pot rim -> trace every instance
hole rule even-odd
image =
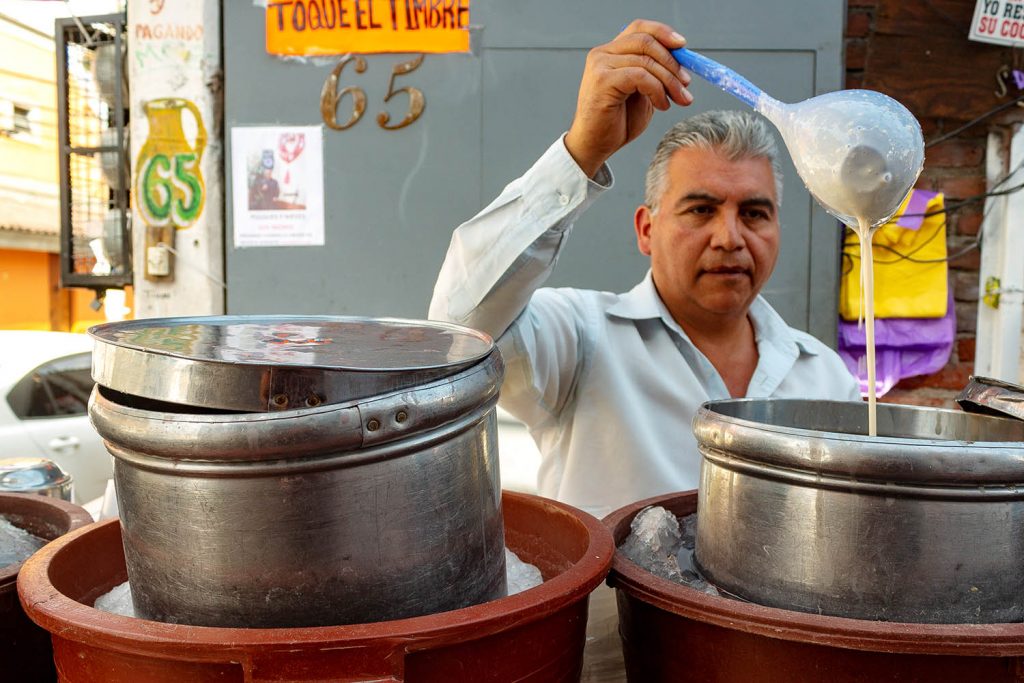
[[[951,489],[962,488],[974,497],[1024,497],[1024,441],[964,441],[890,436],[870,437],[863,434],[825,431],[766,423],[718,412],[719,407],[746,408],[764,404],[802,406],[819,411],[830,408],[838,410],[860,409],[860,402],[816,401],[793,399],[733,399],[703,403],[693,419],[693,430],[702,456],[727,469],[753,468],[783,480],[798,480],[810,472],[813,480],[797,482],[814,486],[818,476],[831,477],[834,481],[822,483],[823,487],[853,489],[875,481],[885,488],[907,484],[924,487],[935,485],[931,492],[921,490],[921,495],[946,492],[956,495]],[[879,406],[879,416],[907,413],[927,414],[940,420],[945,416],[1016,430],[1020,421],[957,411],[887,404]]]
[[[125,405],[106,393],[99,383],[94,387],[89,404],[90,421],[116,458],[125,452],[134,452],[141,457],[201,463],[220,462],[244,462],[302,458],[333,453],[349,453],[430,433],[492,409],[497,400],[504,369],[501,354],[495,347],[484,360],[453,375],[427,383],[349,402],[278,412],[212,414],[187,412],[165,412]]]
[[[155,318],[105,323],[88,328],[94,343],[92,377],[100,386],[152,400],[210,409],[245,412],[274,412],[297,407],[344,403],[353,399],[387,393],[393,389],[413,387],[452,375],[483,361],[496,348],[492,338],[483,332],[449,322],[383,317],[296,314],[288,315],[228,315]],[[234,357],[226,358],[211,351],[210,345],[197,343],[195,348],[180,349],[148,336],[150,332],[192,326],[215,329],[218,336],[229,337],[231,327],[261,329],[269,336],[276,326],[287,325],[317,326],[323,337],[295,342],[312,351],[295,359],[269,352],[277,345],[249,340],[241,333]],[[422,354],[422,344],[388,343],[389,354],[380,354],[380,329],[389,327],[417,329],[442,336],[432,342],[434,353]],[[355,347],[371,351],[368,357],[351,352]],[[345,345],[341,337],[354,335]],[[372,334],[359,338],[364,328]]]
[[[205,659],[233,650],[251,653],[253,646],[280,647],[317,652],[336,643],[345,647],[375,647],[412,652],[470,638],[487,625],[487,636],[537,621],[589,595],[604,580],[612,561],[614,545],[606,527],[594,517],[569,505],[530,494],[503,491],[503,505],[543,507],[549,511],[556,510],[587,530],[588,543],[579,560],[563,572],[524,592],[469,607],[411,618],[352,625],[262,629],[197,626],[165,623],[101,612],[61,593],[48,581],[49,566],[68,545],[86,533],[109,533],[120,520],[107,520],[66,535],[37,552],[24,565],[18,581],[19,596],[27,614],[39,626],[66,639],[79,640],[88,632],[89,644],[139,655],[141,642],[158,648],[166,655]],[[97,628],[97,615],[102,613],[102,628]]]
[[[630,597],[684,618],[732,630],[783,640],[868,651],[910,654],[1013,657],[1024,656],[1024,623],[934,624],[872,621],[799,612],[710,595],[657,576],[640,567],[616,550],[607,582],[612,588],[623,591]],[[646,506],[664,506],[676,515],[685,515],[697,511],[698,490],[665,494],[639,501],[615,510],[601,520],[611,533],[616,546],[628,535],[630,521]]]
[[[272,320],[277,323],[294,323],[305,322],[390,324],[449,331],[478,341],[484,348],[456,361],[372,367],[364,367],[318,363],[305,363],[298,367],[302,369],[317,369],[358,373],[415,372],[420,370],[445,369],[456,372],[479,362],[493,351],[494,341],[491,336],[477,329],[445,321],[392,317],[312,314],[308,315],[297,314],[249,315],[235,315],[190,316],[140,319],[103,323],[91,327],[86,331],[97,343],[119,349],[127,349],[157,356],[163,356],[205,364],[225,366],[274,367],[292,367],[289,363],[251,360],[196,359],[185,353],[154,348],[137,343],[113,338],[113,332],[141,328],[150,328],[162,324],[169,326],[193,324],[215,324],[219,323],[256,324],[260,321]]]
[[[65,528],[55,536],[49,538],[33,531],[29,532],[50,541],[72,530],[93,524],[93,518],[85,509],[76,504],[57,498],[34,493],[0,492],[0,515],[7,517],[11,515],[30,516],[35,513],[41,521]],[[13,587],[21,568],[27,560],[0,567],[0,594]],[[40,513],[49,514],[51,518],[45,519]],[[15,510],[6,509],[10,506],[14,506]]]

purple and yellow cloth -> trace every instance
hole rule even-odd
[[[932,373],[941,369],[948,360],[956,334],[955,308],[948,283],[948,271],[946,259],[946,219],[943,194],[914,189],[894,217],[874,233],[873,246],[875,286],[876,382],[878,395],[883,395],[902,378]],[[838,351],[851,373],[860,380],[862,395],[868,392],[865,339],[865,329],[857,322],[861,312],[860,248],[856,234],[847,229],[844,239],[843,273],[840,286]]]

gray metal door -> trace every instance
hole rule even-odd
[[[424,317],[434,281],[454,227],[477,212],[530,165],[570,123],[587,50],[608,40],[635,15],[656,18],[678,27],[693,48],[735,68],[780,100],[792,102],[841,87],[844,3],[840,0],[707,3],[649,0],[629,4],[607,0],[521,0],[515,3],[479,0],[472,5],[471,22],[478,27],[473,54],[428,55],[417,70],[400,78],[397,85],[414,85],[427,96],[422,118],[398,131],[381,130],[374,118],[384,108],[395,120],[404,114],[405,96],[383,103],[392,67],[410,55],[369,55],[364,74],[347,67],[342,80],[365,89],[368,105],[364,119],[346,131],[324,130],[326,246],[233,249],[230,196],[226,236],[227,308],[230,313],[326,313]],[[695,106],[657,113],[647,132],[610,161],[617,183],[579,222],[549,284],[626,291],[642,277],[648,264],[636,251],[631,214],[642,200],[644,171],[660,136],[678,118],[712,108],[741,108],[740,103],[695,78]],[[263,10],[247,2],[224,2],[225,126],[321,123],[318,95],[336,60],[302,63],[268,57],[263,48]],[[835,338],[839,228],[811,199],[787,158],[783,210],[783,249],[765,294],[788,322],[832,344]]]

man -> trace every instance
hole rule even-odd
[[[781,183],[775,142],[763,120],[750,113],[713,112],[676,124],[663,139],[648,170],[645,202],[634,215],[638,248],[651,258],[651,269],[640,285],[623,294],[570,289],[541,289],[575,220],[613,181],[605,160],[646,129],[655,108],[690,104],[689,79],[668,51],[684,44],[683,38],[661,23],[637,20],[611,42],[589,53],[572,126],[524,176],[510,184],[492,204],[456,230],[435,289],[429,316],[481,329],[496,338],[507,365],[500,405],[527,424],[543,455],[538,478],[539,492],[601,515],[625,504],[657,494],[697,487],[700,461],[690,424],[703,401],[733,397],[789,397],[858,400],[858,387],[836,354],[808,334],[789,328],[758,293],[770,275],[778,254]]]
[[[253,180],[249,190],[249,210],[267,210],[276,208],[276,204],[280,193],[278,181],[273,177],[274,156],[272,150],[264,150],[261,161],[261,167],[258,174]]]

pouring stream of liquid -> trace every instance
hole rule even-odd
[[[877,393],[875,351],[873,257],[872,240],[875,230],[865,221],[861,221],[855,231],[859,238],[861,258],[861,296],[866,335],[865,339],[868,382],[868,436],[877,436]]]

